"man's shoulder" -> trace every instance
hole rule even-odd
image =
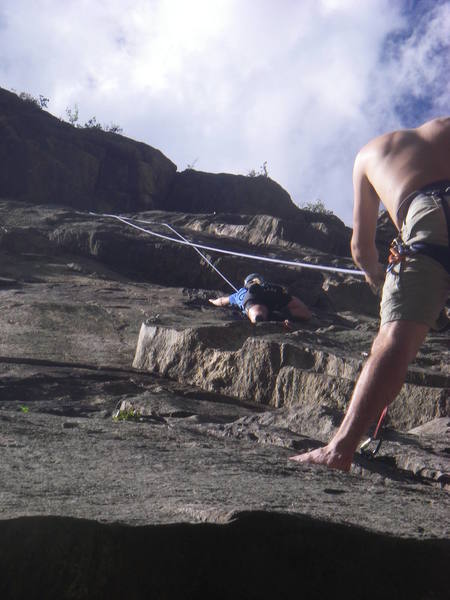
[[[375,137],[368,141],[365,145],[361,147],[356,156],[355,160],[362,161],[366,160],[376,152],[386,146],[394,137],[400,133],[399,131],[391,131],[393,132],[388,132]]]
[[[356,155],[354,160],[353,171],[353,175],[354,181],[362,177],[366,174],[367,170],[367,166],[371,155],[373,156],[373,150],[370,142],[362,147]]]
[[[245,294],[247,290],[245,289],[247,288],[243,287],[235,291],[235,293],[231,294],[230,298],[231,296],[236,297]]]
[[[382,152],[398,141],[403,144],[404,139],[412,139],[421,137],[425,134],[438,135],[450,135],[450,117],[437,117],[426,122],[414,129],[402,128],[381,134],[373,138],[360,148],[355,158],[355,163],[363,163],[377,152]]]
[[[428,121],[419,127],[417,129],[418,134],[424,139],[428,141],[437,141],[442,139],[447,140],[450,136],[450,117],[439,117]]]
[[[450,116],[443,116],[441,117],[437,117],[430,120],[424,123],[418,127],[418,130],[431,128],[432,129],[446,129],[446,130],[450,129]]]
[[[354,164],[354,171],[364,171],[366,168],[368,162],[373,155],[376,151],[377,147],[379,147],[380,143],[381,136],[371,140],[364,145],[360,149],[357,153],[355,157]]]
[[[384,160],[401,141],[400,138],[405,135],[415,135],[414,131],[405,130],[403,131],[395,131],[384,134],[374,138],[367,143],[360,149],[355,158],[353,171],[355,177],[361,177],[369,174],[373,169],[373,165],[378,165],[380,161]]]

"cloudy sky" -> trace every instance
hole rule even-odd
[[[299,205],[319,199],[347,223],[351,224],[352,193],[351,180],[353,160],[357,150],[373,136],[399,127],[413,127],[434,116],[450,114],[450,0],[217,0],[0,0],[0,87],[49,97],[48,111],[66,119],[66,109],[78,106],[81,123],[94,116],[103,124],[115,123],[123,127],[123,134],[157,147],[183,171],[189,164],[202,171],[246,174],[253,169],[259,171],[266,161],[269,176],[281,184]]]

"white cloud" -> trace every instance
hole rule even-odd
[[[386,91],[378,96],[379,109],[391,114],[393,123],[398,118],[393,109],[397,109],[403,121],[414,120],[414,110],[411,111],[411,105],[425,100],[429,108],[425,112],[426,118],[441,115],[440,110],[448,114],[450,107],[449,83],[450,61],[450,5],[446,2],[435,4],[427,14],[415,19],[415,26],[409,36],[399,42],[395,39],[387,46],[382,68],[376,78],[376,85]],[[410,121],[405,126],[414,126]]]
[[[407,16],[401,14],[402,2],[394,3],[384,0],[281,0],[189,0],[77,0],[3,0],[0,10],[0,75],[3,86],[50,97],[49,110],[62,117],[66,107],[78,103],[82,121],[95,115],[102,123],[117,122],[127,134],[159,148],[182,169],[198,158],[196,168],[213,172],[224,171],[245,173],[267,161],[270,176],[283,185],[298,203],[320,198],[349,224],[352,204],[351,177],[353,157],[361,145],[380,132],[402,125],[402,115],[395,111],[397,103],[419,88],[432,90],[436,96],[428,112],[448,110],[440,93],[445,56],[439,50],[450,36],[448,3],[436,4],[435,12],[416,24],[424,32],[395,38],[392,50],[379,60],[387,36],[407,25]]]

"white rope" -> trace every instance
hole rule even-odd
[[[236,293],[238,290],[231,281],[229,281],[217,267],[194,245],[185,238],[170,225],[166,223],[162,223],[162,225],[166,226],[181,239],[185,243],[193,248],[212,268]],[[133,227],[133,224],[128,222],[128,220],[122,217],[115,215],[108,215],[104,214],[99,216],[113,217],[118,219],[122,222],[128,225]],[[179,242],[179,241],[172,238],[151,232],[147,232],[172,241]],[[161,223],[144,221],[148,223],[154,223],[159,225]],[[96,213],[90,212],[91,215],[96,215]],[[137,220],[135,221],[141,222]]]
[[[238,290],[221,272],[195,245],[190,242],[185,238],[170,225],[164,222],[163,225],[167,226],[170,230],[178,236],[185,242],[189,244],[218,274],[236,293]]]
[[[173,242],[190,246],[196,248],[205,250],[244,258],[257,260],[290,266],[300,267],[330,272],[343,273],[362,276],[365,275],[364,271],[319,265],[315,265],[310,263],[305,263],[293,261],[287,261],[279,259],[271,258],[245,253],[236,252],[194,243],[187,240],[181,240],[177,239],[145,229],[131,222],[131,219],[125,218],[118,215],[108,214],[101,214],[90,212],[89,214],[96,216],[112,218],[119,220],[129,226],[145,233],[151,235]],[[164,225],[170,227],[167,223],[163,223],[152,221],[145,221],[134,219],[135,221],[150,224]]]

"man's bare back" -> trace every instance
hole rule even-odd
[[[437,118],[426,123],[415,129],[391,132],[374,139],[361,149],[355,163],[355,171],[362,170],[370,185],[387,210],[398,229],[401,225],[401,218],[408,208],[401,204],[410,194],[430,183],[443,180],[450,180],[450,118]]]

